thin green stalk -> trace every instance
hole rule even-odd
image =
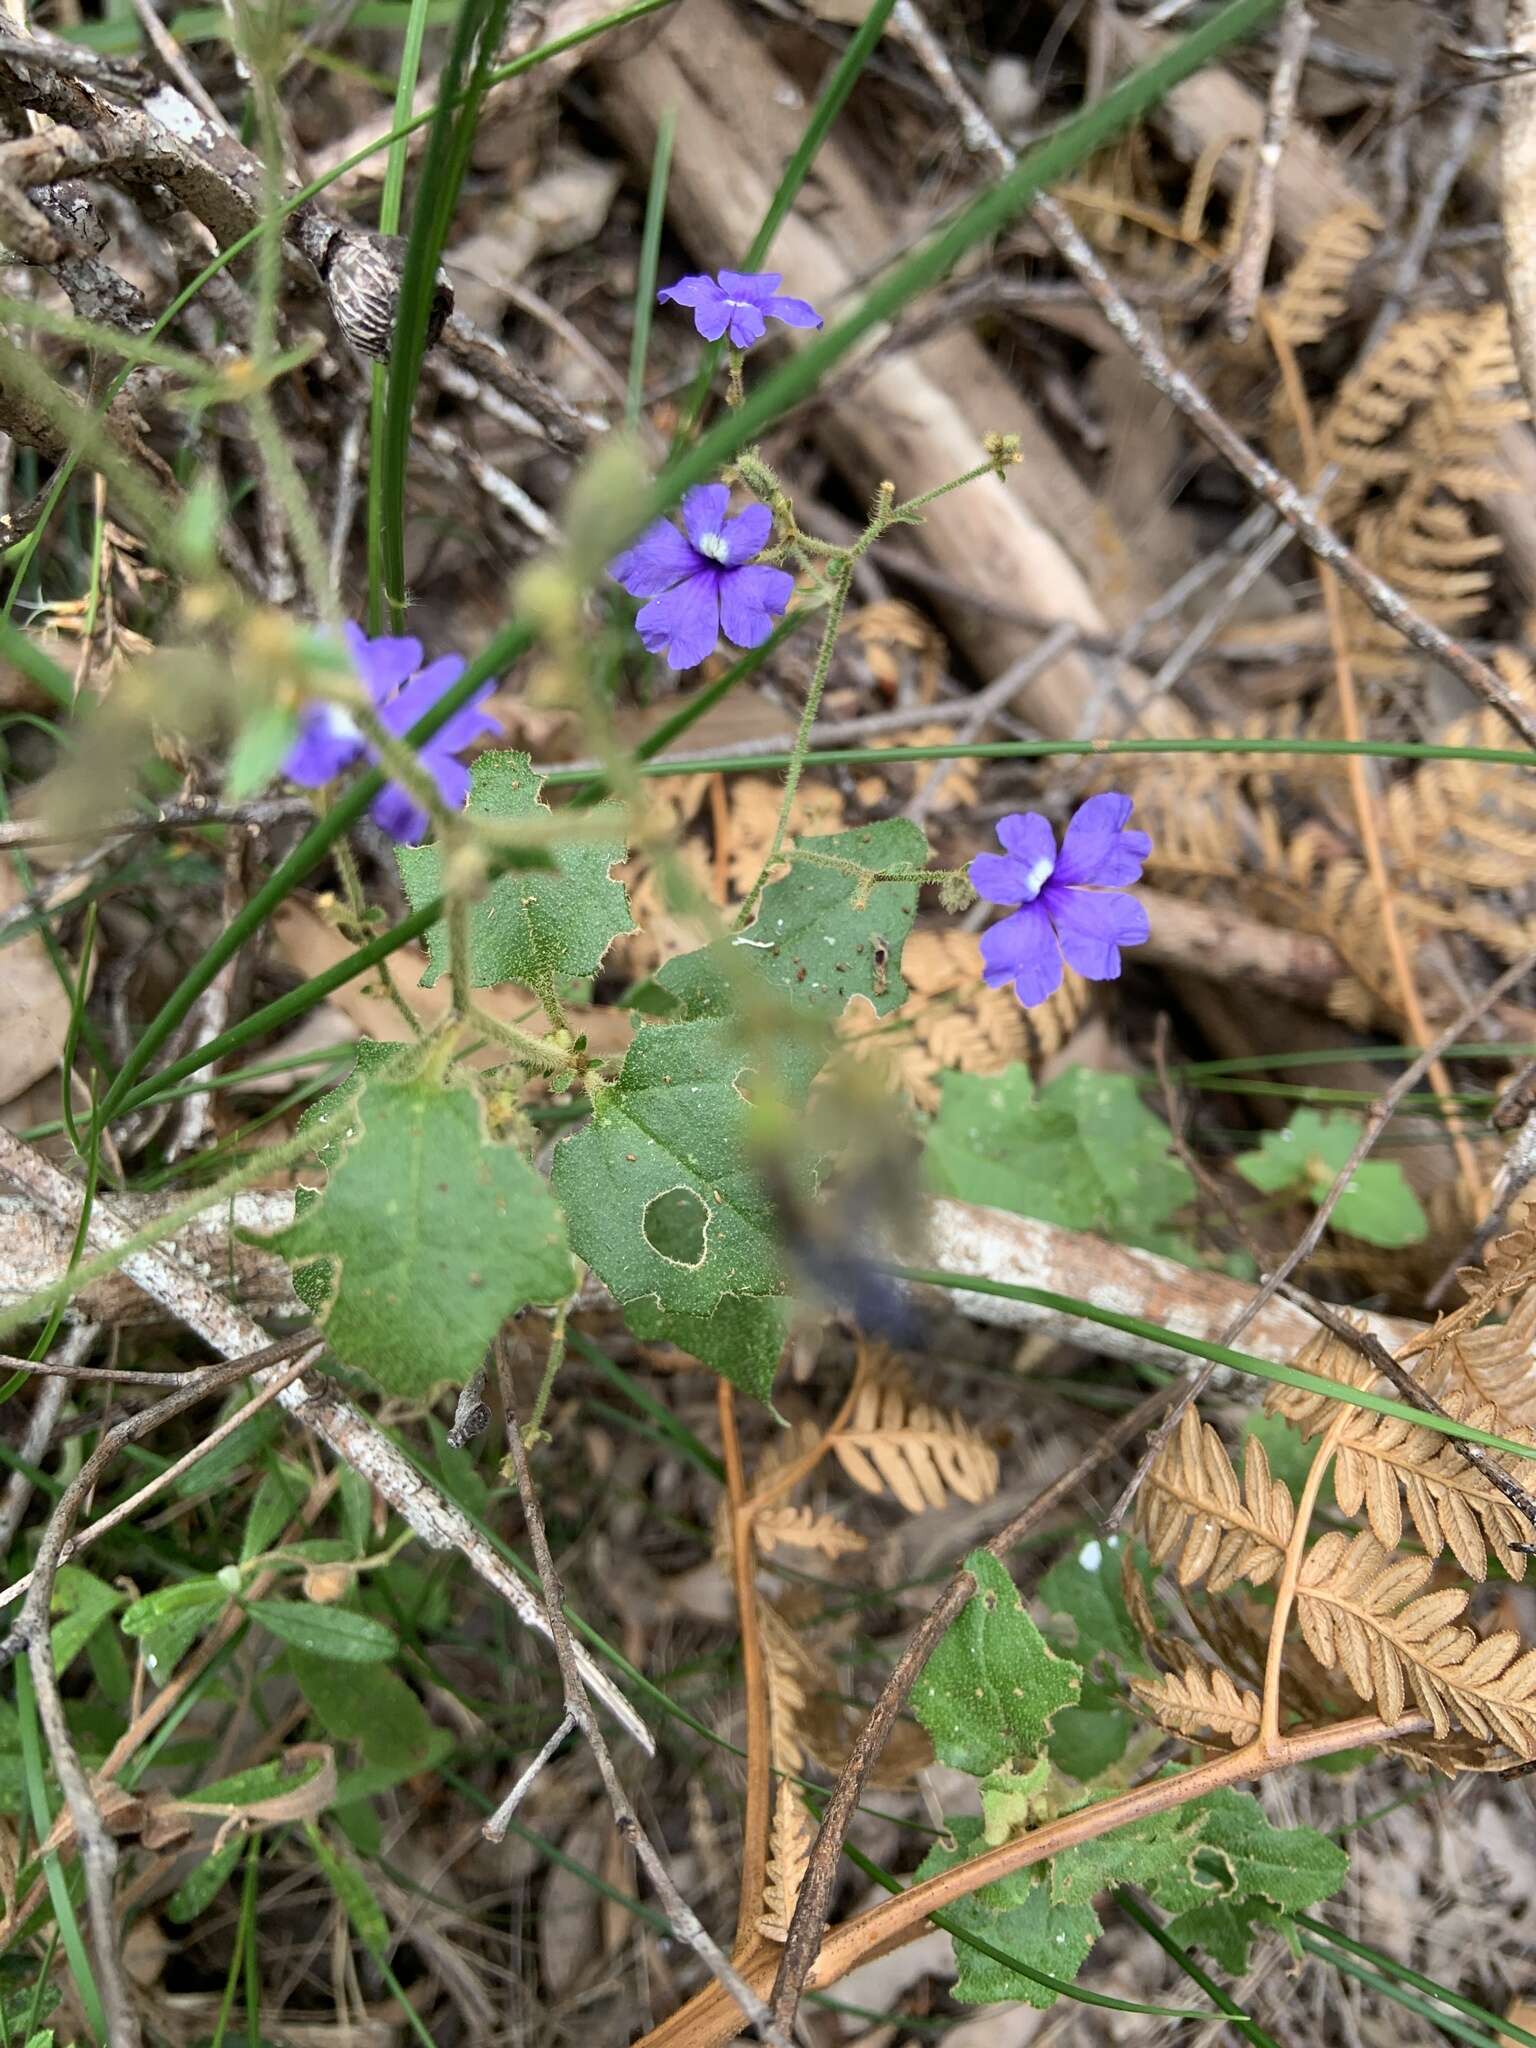
[[[40,1858],[59,1933],[87,2022],[102,2043],[107,2041],[105,2018],[71,1893],[69,1877],[56,1851],[43,1851]],[[46,1841],[53,1819],[49,1807],[41,1733],[30,1667],[24,1655],[15,1664],[15,1693],[23,1781],[37,1843]]]
[[[430,0],[412,0],[402,51],[394,111],[395,140],[391,141],[380,202],[379,227],[383,234],[399,233],[408,158],[407,134],[430,13]],[[378,457],[385,428],[388,382],[387,366],[375,363],[371,371],[370,412],[370,453],[368,483],[368,626],[371,636],[384,631],[384,515],[383,506],[384,468]]]
[[[638,428],[642,413],[646,365],[653,316],[661,239],[664,225],[666,193],[676,127],[676,111],[670,107],[662,112],[658,123],[637,274],[633,328],[624,420],[631,431]]]
[[[1301,1941],[1304,1949],[1326,1962],[1342,1975],[1352,1978],[1380,1997],[1425,2020],[1454,2039],[1471,2044],[1471,2048],[1500,2048],[1500,2036],[1483,2026],[1473,2026],[1436,2008],[1430,2001],[1415,1994],[1390,1978],[1367,1968],[1340,1951],[1330,1950],[1304,1936]]]
[[[758,874],[735,919],[734,927],[739,929],[750,922],[767,879],[780,856],[798,786],[804,770],[810,738],[833,660],[844,607],[852,584],[853,566],[852,560],[835,576],[827,605],[823,633],[793,749],[786,763],[787,770],[772,842]]]
[[[1219,738],[1076,740],[933,743],[922,745],[812,749],[803,758],[805,768],[959,760],[1041,760],[1056,758],[1181,755],[1186,754],[1311,758],[1351,756],[1410,761],[1449,760],[1531,769],[1534,760],[1529,750],[1449,746],[1413,742]],[[790,767],[795,755],[787,749],[743,755],[724,754],[678,761],[647,757],[642,773],[673,776],[769,772]],[[554,767],[543,778],[552,786],[591,779],[590,769]]]
[[[235,1940],[209,2048],[223,2048],[236,1993],[245,1972],[247,1953],[253,1950],[257,1908],[257,1885],[260,1838],[259,1831],[252,1831],[245,1858],[239,1913],[235,1933]],[[252,2041],[260,2038],[248,2022],[248,2036]]]
[[[543,1420],[554,1385],[566,1354],[566,1326],[570,1303],[561,1303],[552,1320],[548,1356],[529,1418],[522,1428],[525,1448],[531,1449],[538,1442],[543,1430]]]
[[[1161,1347],[1170,1348],[1223,1365],[1252,1376],[1409,1421],[1416,1426],[1526,1460],[1536,1458],[1536,1449],[1493,1435],[1448,1416],[1434,1414],[1382,1394],[1185,1335],[1138,1317],[1106,1309],[1074,1297],[971,1275],[882,1263],[880,1269],[909,1285],[937,1287],[1019,1301],[1129,1334]]]
[[[1303,1941],[1315,1955],[1322,1953],[1314,1936],[1352,1956],[1370,1963],[1389,1977],[1399,1979],[1433,1998],[1450,2005],[1457,2011],[1484,2024],[1524,2048],[1536,2048],[1536,2034],[1520,2025],[1490,2013],[1487,2009],[1390,1957],[1372,1946],[1353,1940],[1325,1922],[1305,1913],[1294,1915],[1297,1925],[1304,1930]]]
[[[1230,1997],[1195,1961],[1156,1918],[1140,1904],[1128,1887],[1119,1887],[1114,1896],[1122,1911],[1147,1933],[1197,1986],[1206,1993],[1240,2033],[1257,2048],[1279,2048],[1273,2037],[1240,2010]]]
[[[385,601],[396,633],[402,628],[406,606],[405,569],[405,506],[411,428],[437,274],[475,134],[479,108],[489,85],[492,64],[503,30],[510,0],[462,0],[452,43],[443,73],[445,93],[434,115],[418,183],[395,316],[388,371],[388,389],[381,443],[371,451],[371,462],[381,469],[382,569]]]

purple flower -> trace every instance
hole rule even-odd
[[[1124,830],[1133,806],[1131,797],[1107,792],[1086,800],[1069,821],[1058,853],[1050,823],[1038,813],[1012,814],[1001,819],[996,829],[1005,853],[977,855],[968,867],[971,883],[985,900],[1014,908],[1013,914],[988,928],[980,938],[986,985],[997,988],[1012,980],[1019,1001],[1027,1007],[1046,1001],[1062,983],[1062,962],[1092,981],[1114,979],[1121,973],[1120,947],[1145,942],[1150,924],[1143,904],[1112,889],[1138,880],[1152,843],[1145,832]]]
[[[461,678],[466,665],[463,656],[447,655],[423,667],[421,642],[411,637],[368,638],[355,624],[346,623],[342,631],[357,677],[366,689],[381,723],[394,738],[402,738]],[[377,760],[376,752],[342,704],[321,701],[305,710],[297,738],[283,764],[283,774],[302,787],[317,787],[331,781],[361,759]],[[478,708],[496,685],[488,681],[421,746],[419,757],[449,809],[461,808],[469,792],[469,771],[457,756],[481,737],[502,732],[499,722]],[[429,817],[402,784],[391,781],[376,796],[370,812],[380,827],[397,842],[414,845],[425,833]]]
[[[713,651],[721,630],[734,645],[752,649],[767,639],[792,594],[794,578],[782,569],[750,562],[769,540],[773,518],[767,507],[755,503],[733,518],[725,517],[730,496],[725,485],[695,486],[682,496],[684,534],[662,519],[646,530],[633,547],[609,564],[609,572],[631,596],[650,599],[637,614],[636,629],[649,652],[665,651],[670,668],[681,671],[699,664]]]
[[[780,273],[742,274],[722,270],[716,278],[700,274],[686,276],[657,293],[659,303],[675,303],[694,309],[696,331],[709,342],[727,335],[732,346],[743,351],[765,335],[765,315],[794,328],[821,328],[823,320],[806,301],[778,295]]]

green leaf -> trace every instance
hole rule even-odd
[[[338,1474],[338,1492],[343,1536],[349,1558],[359,1558],[369,1553],[373,1522],[373,1491],[367,1480],[350,1467],[342,1466]]]
[[[1037,1871],[1029,1869],[981,1888],[947,1907],[945,1917],[965,1933],[972,1933],[1049,1976],[1071,1983],[1102,1930],[1097,1916],[1089,1904],[1063,1905],[1053,1900],[1049,1886]],[[962,2003],[981,2004],[1020,2001],[1042,2008],[1054,2003],[1057,1991],[1007,1967],[987,1955],[958,1941],[954,1947],[958,1974],[952,1995]],[[984,1847],[980,1823],[969,1816],[946,1821],[956,1846],[934,1845],[913,1880],[918,1883],[968,1860]]]
[[[61,1677],[108,1617],[126,1604],[126,1595],[83,1568],[65,1564],[57,1570],[50,1609],[63,1617],[52,1628],[51,1645],[56,1671]]]
[[[1050,1760],[1042,1756],[1021,1773],[1008,1768],[991,1773],[980,1781],[979,1787],[983,1816],[983,1839],[987,1846],[997,1846],[1049,1813]]]
[[[207,1785],[199,1786],[185,1795],[188,1800],[210,1808],[247,1806],[300,1791],[314,1780],[330,1763],[326,1756],[312,1756],[302,1760],[300,1768],[294,1769],[290,1760],[281,1757],[253,1766]]]
[[[317,1657],[349,1663],[381,1663],[394,1655],[399,1643],[390,1628],[368,1616],[344,1608],[277,1600],[254,1600],[246,1603],[246,1612],[286,1644]]]
[[[323,1197],[270,1242],[295,1266],[317,1257],[327,1261],[328,1296],[320,1315],[338,1355],[394,1393],[419,1396],[444,1379],[461,1384],[472,1375],[504,1319],[530,1302],[555,1303],[569,1294],[574,1280],[559,1213],[543,1180],[513,1146],[488,1139],[478,1098],[468,1088],[379,1078],[367,1084],[350,1114],[354,1134],[330,1168]]]
[[[899,1007],[908,993],[899,970],[901,950],[917,912],[918,883],[878,882],[865,889],[858,876],[803,857],[807,854],[825,856],[867,870],[922,868],[929,854],[926,839],[915,823],[892,818],[839,834],[803,838],[789,853],[790,871],[765,889],[754,924],[730,942],[761,977],[794,1004],[835,1021],[854,997],[861,996],[882,1016]],[[657,983],[687,1000],[694,975],[690,966],[674,960],[658,972]]]
[[[361,1869],[329,1844],[313,1821],[305,1823],[305,1832],[317,1861],[323,1870],[335,1896],[344,1909],[358,1937],[373,1956],[382,1958],[389,1946],[388,1923]]]
[[[125,1634],[135,1637],[149,1636],[170,1622],[192,1613],[203,1616],[226,1603],[230,1596],[224,1584],[215,1576],[203,1576],[170,1585],[132,1603],[121,1616],[119,1625]]]
[[[1159,1902],[1173,1910],[1186,1909],[1221,1896],[1259,1899],[1287,1912],[1303,1910],[1334,1894],[1348,1873],[1348,1856],[1336,1842],[1306,1827],[1278,1828],[1271,1823],[1253,1795],[1228,1788],[1207,1794],[1187,1810],[1198,1814],[1201,1824],[1200,1848],[1186,1880],[1171,1878],[1153,1891]]]
[[[260,1481],[247,1514],[239,1559],[243,1564],[263,1554],[271,1547],[308,1495],[310,1480],[304,1469],[290,1460],[279,1459]]]
[[[1077,1700],[1081,1674],[1077,1665],[1055,1655],[1025,1611],[1018,1591],[1002,1564],[988,1552],[977,1549],[965,1561],[979,1588],[934,1650],[912,1693],[914,1708],[944,1762],[978,1777],[1033,1759],[1042,1748],[1056,1712]]]
[[[714,1310],[704,1316],[662,1309],[654,1299],[644,1298],[628,1303],[623,1312],[630,1331],[644,1343],[672,1343],[706,1364],[745,1393],[767,1404],[786,1339],[788,1308],[783,1298],[725,1295]]]
[[[1049,1759],[1060,1771],[1084,1784],[1092,1783],[1124,1756],[1137,1717],[1116,1703],[1120,1692],[1093,1680],[1085,1680],[1081,1704],[1063,1709],[1055,1718],[1048,1744]]]
[[[1184,1947],[1202,1947],[1222,1968],[1238,1976],[1248,1969],[1251,1941],[1262,1926],[1276,1926],[1282,1918],[1260,1901],[1219,1899],[1172,1916],[1164,1930]]]
[[[1051,1897],[1062,1903],[1085,1903],[1115,1884],[1128,1883],[1144,1886],[1166,1905],[1168,1890],[1190,1885],[1190,1865],[1201,1840],[1205,1820],[1197,1801],[1118,1828],[1056,1855],[1050,1862]]]
[[[422,1763],[410,1765],[371,1763],[357,1769],[339,1773],[334,1804],[338,1809],[365,1801],[391,1789],[403,1779],[419,1771],[435,1771],[452,1756],[458,1741],[451,1731],[433,1726]]]
[[[1236,1170],[1262,1193],[1293,1189],[1319,1205],[1354,1149],[1364,1124],[1360,1118],[1338,1111],[1323,1113],[1301,1108],[1283,1130],[1266,1132],[1257,1150],[1235,1159]],[[1428,1219],[1396,1161],[1368,1160],[1356,1168],[1331,1217],[1332,1227],[1386,1249],[1422,1242],[1428,1233]]]
[[[610,877],[610,869],[628,856],[616,822],[612,839],[564,843],[554,852],[554,868],[518,868],[502,875],[470,910],[470,981],[477,988],[512,981],[536,990],[595,975],[614,937],[634,929],[623,885]],[[493,750],[478,757],[472,767],[468,814],[506,823],[550,817],[526,753]],[[419,909],[442,893],[441,853],[435,844],[396,852],[402,879],[413,909]],[[439,922],[427,934],[429,964],[421,983],[429,988],[449,967],[446,924]],[[614,814],[611,806],[583,812],[584,820],[603,820]]]
[[[196,1866],[172,1895],[166,1909],[170,1918],[179,1925],[195,1920],[212,1902],[229,1878],[246,1846],[245,1836],[235,1833]]]
[[[929,1133],[924,1161],[929,1185],[939,1194],[1006,1210],[1193,1261],[1193,1246],[1166,1227],[1167,1219],[1193,1196],[1189,1172],[1170,1154],[1168,1128],[1143,1105],[1132,1077],[1070,1067],[1037,1092],[1026,1068],[1017,1064],[992,1077],[953,1073],[943,1076],[941,1106]]]
[[[1103,1655],[1142,1674],[1150,1670],[1138,1634],[1130,1618],[1121,1585],[1123,1539],[1117,1536],[1104,1539],[1090,1537],[1077,1551],[1059,1560],[1040,1580],[1039,1597],[1053,1614],[1065,1617],[1072,1625],[1070,1631],[1051,1631],[1053,1645],[1089,1667]]]
[[[572,1246],[624,1305],[649,1295],[666,1311],[709,1317],[727,1295],[765,1296],[782,1288],[776,1212],[747,1154],[751,1106],[742,1090],[749,1057],[720,1023],[703,1021],[647,1027],[632,1041],[616,1084],[595,1091],[588,1125],[556,1147],[550,1180],[567,1214]]]
[[[287,1664],[326,1735],[336,1742],[358,1741],[368,1762],[411,1772],[423,1766],[430,1747],[432,1727],[419,1697],[396,1671],[384,1667],[370,1673],[364,1686],[359,1684],[356,1674],[332,1654],[317,1655],[307,1650],[289,1649]]]

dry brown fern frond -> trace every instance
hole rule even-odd
[[[1511,1578],[1523,1578],[1526,1558],[1510,1546],[1530,1533],[1521,1517],[1492,1482],[1469,1464],[1446,1436],[1390,1415],[1342,1405],[1325,1395],[1286,1385],[1273,1385],[1266,1394],[1265,1408],[1290,1420],[1307,1438],[1317,1438],[1337,1423],[1333,1477],[1338,1506],[1351,1517],[1364,1512],[1377,1539],[1389,1551],[1402,1543],[1404,1499],[1423,1548],[1434,1558],[1448,1547],[1465,1572],[1480,1583],[1486,1578],[1489,1548]],[[1386,1382],[1367,1360],[1332,1333],[1323,1332],[1299,1355],[1298,1365],[1351,1387],[1387,1391]],[[1480,1428],[1492,1428],[1497,1420],[1486,1407],[1476,1408],[1455,1390],[1447,1389],[1443,1401],[1447,1412]],[[1512,1469],[1514,1460],[1491,1459],[1503,1469]]]
[[[1486,1426],[1498,1434],[1520,1438],[1529,1434],[1536,1441],[1536,1286],[1519,1295],[1504,1322],[1491,1322],[1450,1337],[1437,1352],[1433,1363],[1421,1376],[1428,1390],[1444,1400],[1454,1389],[1493,1413],[1495,1420]]]
[[[1026,1013],[1009,988],[988,989],[982,981],[979,946],[975,935],[952,929],[921,929],[912,933],[903,950],[901,966],[911,996],[894,1017],[879,1019],[867,1004],[853,1004],[840,1023],[841,1036],[860,1061],[877,1061],[918,1107],[930,1112],[939,1106],[939,1075],[951,1069],[991,1076],[1020,1061],[1035,1066],[1059,1050],[1086,1016],[1093,1000],[1091,986],[1069,971],[1051,1000]]]
[[[786,1940],[808,1861],[813,1831],[810,1818],[796,1789],[783,1779],[778,1784],[770,1833],[769,1856],[758,1932],[771,1942],[782,1943]]]
[[[1205,1579],[1210,1592],[1219,1593],[1240,1578],[1262,1585],[1280,1569],[1293,1524],[1294,1505],[1285,1484],[1271,1476],[1264,1448],[1255,1435],[1245,1445],[1243,1482],[1241,1487],[1220,1436],[1190,1407],[1152,1467],[1137,1499],[1138,1524],[1155,1563],[1177,1562],[1177,1582],[1186,1589]]]
[[[1482,1268],[1463,1268],[1458,1277],[1468,1298],[1460,1307],[1441,1315],[1425,1334],[1403,1349],[1401,1357],[1421,1356],[1426,1359],[1425,1374],[1436,1369],[1449,1348],[1463,1344],[1468,1336],[1481,1330],[1505,1303],[1522,1296],[1536,1284],[1536,1230],[1523,1226],[1504,1234],[1484,1251]]]
[[[872,1495],[888,1491],[910,1514],[945,1506],[951,1493],[975,1505],[991,1497],[999,1482],[999,1459],[992,1447],[958,1415],[951,1415],[915,1398],[911,1385],[874,1346],[861,1355],[858,1383],[846,1423],[831,1439],[831,1449],[848,1478]]]
[[[1424,1592],[1434,1570],[1428,1558],[1394,1557],[1371,1534],[1330,1531],[1317,1541],[1302,1564],[1296,1614],[1308,1647],[1326,1668],[1341,1670],[1361,1699],[1372,1701],[1384,1722],[1400,1721],[1412,1701],[1430,1720],[1437,1740],[1459,1727],[1484,1740],[1500,1740],[1522,1757],[1536,1754],[1536,1650],[1523,1650],[1517,1633],[1508,1629],[1481,1640],[1459,1621],[1469,1595],[1455,1586]]]
[[[804,1728],[815,1698],[836,1689],[836,1675],[829,1661],[810,1645],[804,1628],[791,1625],[773,1602],[759,1598],[757,1609],[768,1697],[771,1763],[776,1771],[790,1775],[800,1770],[809,1752]]]
[[[789,1548],[814,1551],[830,1560],[867,1548],[867,1539],[831,1513],[822,1513],[804,1505],[768,1507],[753,1516],[753,1529],[760,1547],[766,1550]]]
[[[1131,1678],[1131,1691],[1139,1703],[1167,1730],[1190,1738],[1214,1734],[1237,1748],[1256,1738],[1260,1720],[1260,1700],[1253,1691],[1239,1688],[1224,1670],[1189,1657],[1182,1667],[1155,1680]]]
[[[1348,311],[1349,295],[1357,270],[1371,252],[1382,224],[1374,210],[1361,201],[1349,203],[1323,218],[1311,232],[1284,280],[1265,296],[1269,320],[1292,349],[1311,345],[1324,340]]]

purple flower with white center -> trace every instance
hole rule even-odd
[[[380,722],[393,737],[402,738],[457,683],[467,666],[462,655],[447,655],[423,667],[423,647],[414,637],[370,637],[349,621],[342,630],[355,673],[367,691]],[[300,786],[313,789],[331,781],[362,759],[376,760],[378,755],[343,704],[320,701],[305,710],[297,737],[284,762],[282,772]],[[502,732],[501,724],[479,708],[496,684],[485,684],[421,746],[418,758],[435,783],[446,807],[461,809],[469,793],[469,771],[457,757],[479,738]],[[391,781],[379,792],[370,810],[375,822],[397,843],[416,844],[429,823],[427,814],[401,784]]]
[[[1150,924],[1143,904],[1115,890],[1138,880],[1152,845],[1146,832],[1125,830],[1133,806],[1131,797],[1107,792],[1086,800],[1067,823],[1059,852],[1048,820],[1036,813],[1012,814],[1001,819],[996,830],[1005,853],[977,855],[969,865],[969,880],[985,900],[1013,908],[1013,914],[988,928],[980,937],[986,985],[997,988],[1011,981],[1020,1002],[1027,1007],[1044,1002],[1061,986],[1064,962],[1087,980],[1109,980],[1121,974],[1120,947],[1146,942]]]
[[[782,278],[780,273],[742,274],[722,270],[717,278],[702,274],[688,275],[658,292],[659,303],[676,303],[693,309],[697,333],[711,343],[726,335],[733,347],[743,351],[764,336],[767,316],[795,328],[821,328],[823,320],[806,301],[777,294]]]
[[[772,515],[767,507],[754,503],[732,519],[726,517],[730,494],[724,484],[696,486],[682,496],[684,533],[664,519],[652,524],[633,546],[609,565],[609,572],[631,596],[650,599],[637,614],[636,625],[644,646],[653,653],[665,651],[669,667],[680,671],[700,664],[714,649],[721,631],[736,647],[755,648],[770,636],[776,618],[784,612],[794,587],[794,577],[780,568],[751,562],[771,537]]]

